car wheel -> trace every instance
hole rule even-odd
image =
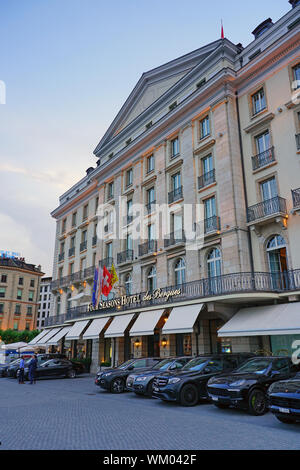
[[[287,424],[293,424],[295,423],[295,419],[294,421],[293,419],[282,416],[276,415],[276,418],[281,422]]]
[[[70,369],[67,373],[67,377],[70,378],[75,378],[76,374],[75,370],[74,369]]]
[[[123,393],[125,388],[125,385],[123,379],[119,378],[115,378],[112,382],[111,387],[111,392],[114,393]]]
[[[214,403],[215,406],[220,409],[225,409],[229,408],[229,405],[228,404]]]
[[[146,394],[147,396],[152,397],[153,391],[153,380],[151,380],[148,385],[147,387]]]
[[[257,389],[255,389],[250,393],[248,401],[248,409],[250,413],[251,414],[257,416],[263,415],[267,410],[267,401],[265,393],[261,390]]]
[[[180,395],[180,403],[184,406],[193,406],[197,404],[199,400],[197,387],[195,385],[191,384],[186,384],[188,385],[183,386]]]

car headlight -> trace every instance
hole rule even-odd
[[[236,387],[240,386],[244,386],[242,385],[246,384],[247,381],[244,379],[240,380],[239,380],[230,384],[230,386]]]
[[[141,377],[137,377],[136,381],[138,382],[142,382],[147,380],[147,377],[145,376]]]
[[[106,377],[111,375],[112,373],[113,372],[109,372],[107,373],[103,373],[102,377]]]
[[[168,380],[168,383],[171,384],[179,382],[181,379],[179,378],[172,378]]]

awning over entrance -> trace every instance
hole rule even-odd
[[[159,310],[154,310],[140,313],[137,319],[129,332],[130,336],[135,336],[154,335],[154,329],[159,320],[164,312],[164,308]]]
[[[239,310],[218,332],[218,337],[250,336],[279,335],[300,334],[300,302],[294,302],[296,303],[291,303],[276,305],[247,308]]]
[[[66,336],[66,340],[78,340],[85,327],[86,327],[89,322],[89,320],[81,320],[83,321],[78,321],[74,323],[70,330],[67,334]]]
[[[27,344],[32,345],[36,344],[42,337],[43,337],[48,333],[50,332],[48,331],[50,330],[46,329],[41,332]]]
[[[83,336],[83,340],[90,339],[98,339],[100,334],[109,320],[109,319],[110,318],[106,317],[105,318],[101,318],[93,320],[92,322],[85,332]]]
[[[105,338],[119,337],[123,336],[125,331],[128,326],[134,315],[135,314],[126,314],[128,315],[124,315],[116,316],[114,317],[112,322],[104,334]]]
[[[45,345],[50,338],[51,338],[63,328],[60,327],[54,327],[56,328],[51,328],[45,336],[41,337],[41,339],[37,341],[37,343],[36,344],[40,346]]]
[[[165,325],[163,326],[162,331],[163,335],[164,334],[192,333],[194,324],[204,304],[198,304],[186,305],[181,307],[177,307],[173,308]]]
[[[70,331],[71,327],[72,326],[67,326],[63,328],[48,341],[47,340],[47,345],[58,345],[59,341]]]

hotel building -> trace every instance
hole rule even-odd
[[[253,42],[246,46],[220,39],[143,74],[105,134],[95,148],[96,165],[88,168],[84,177],[60,197],[58,206],[51,214],[57,222],[52,284],[53,308],[38,342],[54,347],[66,347],[74,358],[80,354],[92,358],[92,371],[102,362],[120,363],[130,357],[149,356],[190,355],[221,351],[266,351],[291,353],[293,340],[300,339],[300,99],[296,90],[300,87],[300,2],[290,0],[289,11],[275,23],[269,18],[253,30]],[[119,278],[108,300],[102,298],[98,307],[90,309],[94,270],[99,264],[109,269],[113,262]],[[192,230],[200,235],[193,244],[186,232]],[[135,208],[138,203],[142,209],[139,216]],[[186,219],[192,209],[192,224]],[[163,223],[168,229],[160,233]]]

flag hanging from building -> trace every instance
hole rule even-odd
[[[103,284],[103,269],[100,264],[100,262],[99,261],[98,274],[98,280],[97,297],[97,303],[99,303],[101,294],[102,294]]]
[[[103,275],[102,288],[102,292],[105,297],[107,297],[109,294],[112,288],[111,281],[112,277],[110,273],[104,265],[103,270]]]
[[[221,39],[224,39],[225,38],[224,34],[223,23],[221,19]]]
[[[117,282],[118,282],[119,279],[118,278],[117,273],[113,264],[112,264],[110,273],[111,275],[111,286],[112,286]]]
[[[97,302],[97,298],[98,284],[98,274],[99,276],[98,268],[95,268],[94,275],[94,280],[92,294],[92,301],[93,307],[95,307]]]

